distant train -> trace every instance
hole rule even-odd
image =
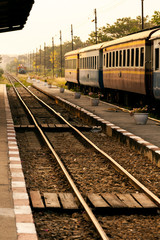
[[[17,68],[19,74],[25,74],[26,72],[26,67],[25,67],[21,64],[19,64],[19,66]]]
[[[96,88],[102,91],[108,99],[113,97],[115,101],[119,102],[122,98],[128,101],[129,99],[135,101],[139,99],[143,99],[150,101],[154,99],[160,100],[160,27],[156,27],[151,29],[132,34],[122,38],[86,47],[81,49],[69,52],[65,54],[65,77],[68,86],[78,85],[89,90]]]

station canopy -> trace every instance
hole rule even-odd
[[[30,12],[33,4],[34,4],[34,0],[0,0],[0,33],[3,32],[13,31],[17,30],[21,30],[24,26],[26,22]]]

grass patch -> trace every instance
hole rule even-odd
[[[49,84],[56,85],[54,86],[62,87],[66,88],[65,84],[66,82],[65,78],[56,78],[52,79],[54,78],[50,76],[36,75],[32,75],[34,74],[30,75],[30,78],[33,79],[39,79],[39,80],[47,82]]]
[[[9,86],[7,87],[11,86],[10,82],[6,79],[8,78],[3,77],[5,76],[3,74],[0,78],[0,84],[6,84],[6,86]]]
[[[65,82],[66,84],[65,78],[53,78],[55,79],[51,79],[46,82],[53,84],[51,85],[55,85],[59,87],[64,87],[65,89]]]

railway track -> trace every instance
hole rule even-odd
[[[83,207],[86,211],[89,217],[93,223],[99,234],[102,239],[108,239],[108,238],[105,232],[94,215],[91,209],[86,202],[82,196],[84,190],[80,183],[77,184],[80,185],[80,192],[74,183],[72,178],[65,167],[65,164],[69,170],[76,180],[76,178],[73,174],[73,170],[77,164],[77,159],[74,159],[75,165],[68,167],[68,162],[62,163],[61,158],[64,160],[64,152],[59,150],[61,149],[55,144],[59,145],[65,137],[64,145],[66,140],[71,141],[68,145],[78,146],[83,141],[83,145],[82,150],[86,149],[86,144],[89,151],[88,155],[93,158],[93,153],[96,154],[96,158],[103,159],[99,163],[103,162],[103,168],[105,159],[107,159],[107,162],[109,162],[109,166],[112,165],[117,172],[118,169],[118,173],[117,177],[114,171],[114,170],[109,169],[109,171],[106,170],[106,174],[113,171],[112,175],[116,178],[117,183],[120,172],[120,178],[127,182],[127,178],[135,186],[139,189],[140,192],[144,192],[159,208],[160,202],[159,198],[136,179],[130,174],[111,157],[98,147],[81,132],[74,126],[73,126],[59,113],[58,113],[49,106],[48,108],[52,113],[56,115],[56,118],[60,119],[60,124],[65,124],[66,129],[68,128],[72,130],[69,137],[67,131],[66,134],[62,132],[58,138],[58,132],[56,140],[55,142],[55,137],[52,137],[52,134],[46,132],[44,133],[42,128],[45,128],[43,121],[44,121],[44,116],[41,120],[38,116],[37,111],[39,109],[39,105],[33,108],[36,110],[36,119],[32,114],[28,107],[26,108],[29,113],[31,113],[30,117],[34,123],[34,124],[45,141],[49,148],[52,153],[61,167],[62,170],[69,182],[72,187],[74,192],[78,198]],[[132,187],[128,187],[124,186],[123,189],[121,183],[120,186],[111,191],[119,191],[120,187],[122,192],[130,193],[134,191]],[[52,117],[49,117],[51,122],[46,124],[52,124],[52,131],[53,129],[53,124],[59,124],[52,121]],[[62,156],[60,158],[55,150],[55,148],[60,152],[63,152]],[[40,100],[40,105],[44,104],[46,107],[47,105]],[[18,96],[21,98],[17,90],[14,88]],[[12,76],[7,76],[11,80]],[[33,103],[33,99],[28,100]],[[74,138],[78,136],[78,141]],[[59,140],[57,144],[57,137]],[[73,145],[75,141],[77,144]],[[25,105],[24,101],[22,105]],[[39,101],[37,97],[35,98]],[[81,156],[82,154],[84,152],[81,152]],[[85,171],[85,166],[83,170]],[[87,188],[85,190],[87,193]],[[47,113],[44,114],[47,116]],[[27,91],[29,90],[25,88]],[[54,147],[53,149],[52,143]]]

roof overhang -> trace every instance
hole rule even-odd
[[[34,3],[34,0],[0,0],[0,33],[5,32],[19,30],[21,30],[24,26],[26,22],[30,12]]]

